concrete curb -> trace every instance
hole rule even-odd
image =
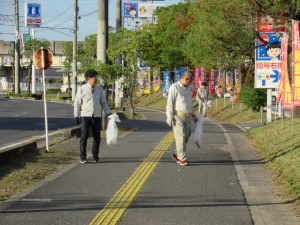
[[[13,156],[21,153],[22,152],[30,150],[34,150],[38,148],[42,148],[46,147],[45,143],[44,142],[45,135],[41,136],[39,136],[35,138],[35,140],[30,139],[25,141],[20,142],[9,146],[6,146],[2,148],[0,148],[0,157],[1,159]],[[69,139],[72,137],[79,137],[81,133],[80,127],[76,125],[76,127],[69,128],[64,130],[59,130],[52,133],[47,136],[49,137],[53,137],[53,140],[55,137],[59,137],[61,141]],[[52,145],[56,142],[50,140],[49,145]]]

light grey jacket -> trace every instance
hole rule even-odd
[[[201,87],[197,89],[196,100],[202,101],[204,103],[208,101],[208,90],[205,88],[201,88]]]
[[[112,113],[105,98],[103,94],[103,90],[102,87],[98,86],[94,86],[94,94],[91,93],[91,90],[87,83],[85,84],[78,88],[75,99],[74,104],[74,117],[92,117],[94,114],[94,117],[101,117],[101,113],[102,109],[103,108],[106,114]]]

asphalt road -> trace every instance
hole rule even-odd
[[[17,100],[5,98],[0,98],[0,148],[22,141],[27,140],[36,136],[45,135],[45,122],[44,103],[43,101],[29,100]],[[75,125],[73,117],[73,108],[72,104],[64,104],[51,102],[47,102],[48,128],[49,133],[65,128],[74,127]]]

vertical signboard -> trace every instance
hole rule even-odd
[[[258,23],[257,30],[259,34],[259,39],[258,37],[256,41],[255,62],[255,88],[274,88],[278,87],[279,76],[281,68],[282,63],[280,58],[281,50],[281,44],[280,37],[284,34],[284,29],[279,29],[278,33],[273,30],[272,19],[267,16],[262,16],[262,14],[258,14]]]
[[[215,92],[215,73],[214,69],[211,69],[210,72],[209,77],[208,90],[210,94],[210,95],[214,96]]]
[[[163,97],[166,98],[168,97],[168,94],[171,83],[171,73],[168,71],[164,71],[163,74],[164,87],[163,90]]]
[[[280,77],[279,90],[278,89],[279,95],[279,100],[282,95],[282,104],[283,108],[290,109],[292,109],[292,100],[291,89],[288,74],[288,53],[287,48],[288,50],[288,40],[289,36],[285,34],[283,37],[282,48],[282,65]],[[277,102],[279,101],[277,98]]]
[[[225,81],[224,70],[224,68],[222,67],[219,68],[218,79],[218,90],[217,92],[218,96],[223,95],[225,90],[224,89],[225,84],[224,86]]]
[[[239,69],[235,69],[235,78],[234,93],[235,93],[239,94],[241,90],[241,82],[240,71]]]
[[[41,4],[37,3],[31,3],[25,2],[25,26],[32,27],[41,27],[42,22],[41,13]]]
[[[228,71],[226,74],[226,90],[229,91],[232,89],[233,89],[233,75],[231,71]]]
[[[200,76],[201,67],[195,67],[192,69],[193,77],[193,82],[192,97],[195,98],[196,96],[197,90],[201,85],[201,74]]]
[[[293,73],[294,93],[294,105],[296,106],[300,106],[300,48],[299,29],[299,21],[293,21],[292,24],[292,63]]]

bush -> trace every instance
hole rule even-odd
[[[72,100],[72,97],[61,95],[57,97],[59,98],[57,99],[64,100]]]
[[[259,111],[260,107],[262,106],[266,106],[267,98],[267,89],[258,88],[254,88],[254,85],[252,84],[247,84],[243,86],[239,95],[239,97],[241,101],[247,108],[251,108],[253,110]]]
[[[61,89],[59,88],[49,88],[48,87],[47,92],[58,93],[56,92],[61,92]]]
[[[24,94],[15,93],[11,92],[10,91],[9,96],[14,97],[21,97],[30,98],[28,97],[34,98],[39,100],[42,99],[42,95],[40,94],[22,93]]]

